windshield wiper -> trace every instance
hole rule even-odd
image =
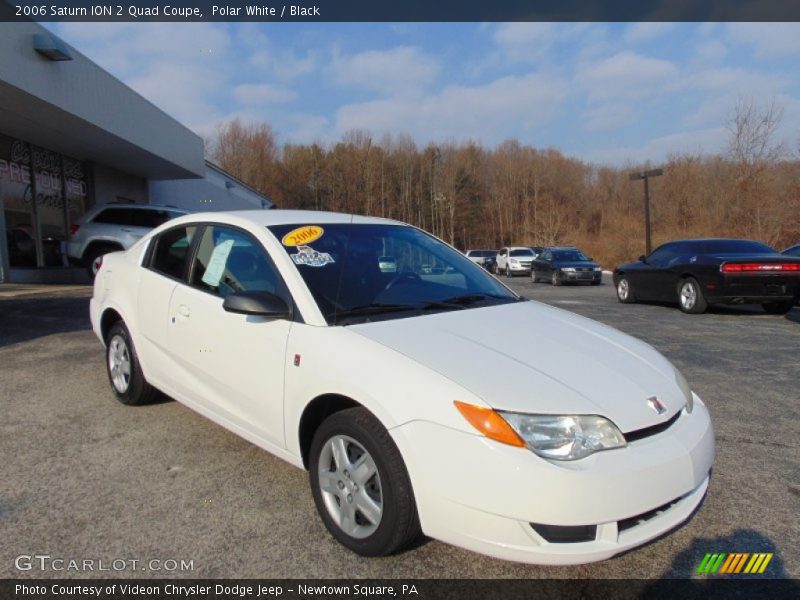
[[[493,294],[479,293],[473,293],[471,294],[464,294],[445,299],[440,301],[442,303],[452,305],[459,305],[464,307],[489,300],[499,300],[520,301],[518,299],[511,297]]]
[[[332,317],[336,322],[341,318],[386,314],[395,312],[416,311],[423,311],[440,309],[451,310],[459,310],[465,307],[455,303],[439,302],[424,302],[426,303],[408,304],[395,304],[373,303],[355,307],[349,309],[328,313],[327,317]]]

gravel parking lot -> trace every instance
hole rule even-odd
[[[63,572],[17,571],[13,561],[20,554],[44,554],[68,559],[139,560],[138,570],[117,573],[127,577],[380,577],[649,578],[690,576],[706,552],[776,552],[765,575],[800,578],[800,428],[800,307],[783,316],[768,316],[758,308],[722,308],[694,317],[663,305],[620,305],[611,285],[556,288],[519,278],[510,285],[527,296],[606,323],[649,342],[675,363],[710,408],[716,433],[718,455],[707,500],[690,524],[672,535],[613,560],[576,567],[538,567],[493,560],[431,540],[394,558],[364,559],[349,553],[332,540],[316,514],[305,474],[170,400],[140,409],[124,407],[114,400],[103,368],[103,350],[88,326],[88,290],[0,299],[0,490],[0,577],[81,575]],[[193,570],[180,573],[140,569],[150,560],[193,560]],[[531,330],[531,344],[536,344],[536,330]]]

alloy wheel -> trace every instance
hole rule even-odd
[[[681,286],[680,293],[680,302],[683,308],[690,311],[695,305],[697,300],[697,291],[693,283],[688,281]]]
[[[358,442],[349,436],[335,435],[326,442],[320,453],[318,468],[319,485],[325,507],[330,516],[342,531],[353,538],[362,539],[371,535],[379,526],[383,513],[383,496],[380,478],[375,461],[366,449]]]
[[[131,359],[129,350],[125,339],[120,335],[114,335],[109,343],[108,358],[109,370],[112,382],[118,393],[122,394],[126,393],[130,384],[131,374]]]
[[[618,282],[617,289],[617,293],[620,300],[627,300],[630,292],[629,284],[627,280],[623,278]]]

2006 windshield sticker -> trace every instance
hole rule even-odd
[[[298,252],[290,255],[293,261],[297,265],[303,265],[313,267],[320,267],[334,263],[334,260],[329,253],[319,252],[308,246],[304,245],[298,245],[297,248]]]
[[[291,247],[310,244],[312,242],[317,240],[323,236],[324,232],[324,228],[314,225],[308,225],[294,229],[283,236],[282,243],[285,246]]]

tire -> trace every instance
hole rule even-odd
[[[537,284],[539,280],[537,276],[536,277],[536,272],[537,271],[533,270],[531,272],[531,281],[533,284]]]
[[[551,276],[551,284],[554,286],[560,286],[562,285],[562,281],[560,277],[557,272],[557,271],[554,270]]]
[[[93,283],[97,273],[97,266],[96,264],[99,258],[106,254],[121,250],[121,248],[116,246],[102,245],[94,245],[89,248],[84,255],[84,262],[90,279]]]
[[[400,452],[384,427],[371,413],[362,407],[356,407],[335,413],[325,420],[315,433],[310,450],[309,475],[313,498],[323,523],[336,540],[352,551],[363,556],[386,556],[401,550],[420,536],[421,531],[411,483]],[[371,463],[375,473],[366,477],[355,473]],[[339,465],[337,457],[345,454],[344,464]],[[351,504],[355,507],[347,511],[340,510]],[[342,449],[337,454],[333,451],[334,446]],[[341,526],[338,519],[347,518]]]
[[[708,304],[704,297],[702,290],[697,280],[692,277],[688,277],[679,281],[677,289],[678,295],[678,303],[680,308],[684,313],[691,314],[702,314],[707,310]]]
[[[616,286],[616,290],[618,301],[622,303],[635,303],[636,300],[633,288],[628,278],[623,275],[618,279]]]
[[[511,278],[512,276],[512,274],[510,270],[510,267],[507,265],[505,269],[505,274],[506,278]]]
[[[779,315],[783,315],[789,312],[793,307],[794,301],[783,301],[781,302],[773,302],[763,303],[762,306],[768,314]]]
[[[601,281],[593,281],[592,280],[591,285],[596,286],[601,284]]]
[[[106,342],[106,367],[110,385],[117,399],[123,404],[131,406],[137,406],[151,403],[158,397],[158,391],[145,380],[130,334],[123,322],[119,321],[110,328]],[[126,375],[124,365],[127,365],[128,372]]]

